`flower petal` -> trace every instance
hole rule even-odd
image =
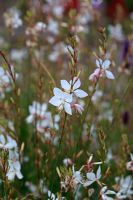
[[[72,101],[72,94],[69,94],[64,92],[62,95],[63,100],[66,102],[71,103]]]
[[[97,61],[96,59],[96,63],[97,67],[101,68],[99,67],[101,67],[103,63],[102,59],[98,59]]]
[[[62,101],[55,96],[53,97],[49,100],[49,103],[53,105],[58,107],[62,102]]]
[[[84,183],[84,187],[90,186],[93,182],[94,184],[94,181],[87,181]]]
[[[61,80],[61,87],[65,90],[69,91],[71,89],[71,85],[65,80]]]
[[[72,115],[72,111],[71,107],[69,103],[65,103],[64,106],[65,112],[69,114],[70,115]]]
[[[94,173],[93,172],[89,172],[88,174],[87,172],[87,178],[91,181],[95,181],[96,179],[96,177]]]
[[[99,179],[101,178],[101,167],[99,165],[99,167],[96,174],[96,178]]]
[[[5,138],[3,135],[0,135],[0,143],[2,143],[4,145],[6,143]]]
[[[73,90],[74,90],[78,89],[81,85],[81,82],[79,78],[77,80],[77,77],[74,77],[73,81],[74,85],[73,86]]]
[[[107,78],[110,79],[115,79],[114,75],[113,74],[113,73],[108,70],[106,70],[105,73]]]
[[[53,89],[53,91],[54,95],[62,98],[62,95],[63,91],[56,87],[56,88]]]
[[[28,123],[32,123],[34,119],[33,115],[29,115],[26,119],[27,124]]]
[[[23,177],[22,173],[20,171],[16,171],[16,174],[19,179],[22,179]]]
[[[104,69],[108,69],[111,63],[110,60],[106,60],[102,63],[104,64],[102,65]]]
[[[116,194],[116,192],[110,190],[106,190],[108,191],[104,194]]]
[[[6,175],[9,181],[10,181],[14,180],[15,176],[15,172],[14,171],[10,171],[10,169]]]
[[[87,96],[89,95],[84,91],[80,89],[78,89],[74,91],[74,93],[77,97],[82,98],[86,97]]]

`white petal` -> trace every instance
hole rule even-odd
[[[2,135],[0,135],[0,141],[4,146],[5,142],[5,137]]]
[[[15,172],[14,171],[10,171],[10,169],[6,175],[9,181],[10,181],[14,180],[15,176]]]
[[[101,167],[99,165],[99,167],[96,174],[97,179],[100,179],[101,177]]]
[[[68,90],[68,92],[71,88],[71,85],[65,80],[61,80],[61,86],[64,90]]]
[[[115,79],[114,75],[113,74],[113,73],[108,70],[106,70],[105,73],[107,78],[110,79]]]
[[[47,109],[47,104],[45,103],[43,103],[41,109],[41,110],[45,112]]]
[[[104,69],[108,69],[111,63],[110,60],[105,60],[103,63],[103,67]]]
[[[78,89],[74,91],[74,93],[77,97],[81,98],[85,98],[84,97],[88,96],[88,94],[82,90],[80,89]]]
[[[73,90],[74,90],[78,89],[81,85],[80,79],[76,79],[78,78],[76,76],[73,80],[74,85],[73,86]]]
[[[59,122],[60,120],[60,115],[56,114],[54,117],[54,122]]]
[[[3,76],[5,73],[4,69],[1,67],[0,68],[0,76]]]
[[[19,160],[18,162],[17,160],[14,164],[14,168],[17,170],[15,171],[19,171],[21,167]]]
[[[94,181],[87,181],[84,183],[84,187],[90,186],[93,182],[94,184]]]
[[[133,162],[133,154],[130,154],[131,159]]]
[[[116,194],[116,192],[110,190],[106,190],[108,191],[104,194]]]
[[[63,96],[64,94],[63,98],[66,102],[71,103],[72,101],[72,94],[70,94],[64,93]]]
[[[36,103],[34,102],[32,103],[34,104],[29,106],[29,110],[30,114],[35,114],[36,112]]]
[[[61,97],[62,99],[62,94],[63,92],[58,88],[54,88],[53,92],[55,96]]]
[[[102,59],[98,59],[97,61],[96,59],[96,63],[97,67],[100,67],[98,68],[102,67],[103,62]]]
[[[26,119],[27,124],[28,123],[32,123],[34,118],[33,119],[33,115],[29,115]]]
[[[50,103],[53,105],[59,107],[57,106],[61,106],[59,105],[63,102],[55,96],[53,97],[49,100],[49,104]]]
[[[91,181],[95,181],[96,179],[96,177],[94,173],[93,172],[89,172],[88,174],[87,172],[87,178]]]
[[[71,107],[69,103],[65,103],[64,106],[65,112],[69,114],[70,115],[72,115],[72,111]]]
[[[19,171],[17,171],[16,174],[19,179],[22,179],[23,177],[22,173]]]

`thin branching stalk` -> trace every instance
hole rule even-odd
[[[56,86],[56,84],[54,79],[47,67],[40,61],[36,58],[35,59],[36,63],[42,67],[42,68],[46,73],[50,79],[54,86]]]

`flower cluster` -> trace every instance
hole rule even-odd
[[[106,185],[102,182],[102,173],[101,166],[102,162],[92,162],[93,155],[92,157],[92,154],[87,162],[87,164],[81,167],[80,170],[75,171],[74,164],[71,168],[72,161],[71,160],[71,164],[63,168],[63,167],[57,170],[58,174],[61,179],[61,183],[60,181],[61,186],[61,190],[67,192],[70,190],[75,191],[81,186],[85,188],[90,188],[90,186],[93,187],[93,183],[97,182],[96,183],[100,186],[99,196],[100,196],[102,200],[111,200],[115,199],[111,195],[116,196],[117,193],[115,191],[109,190],[108,189]],[[95,173],[94,168],[95,165],[99,165]],[[84,169],[85,169],[85,174],[81,171]],[[95,191],[94,189],[93,194]],[[86,174],[86,179],[85,177]],[[87,169],[87,173],[86,171]]]

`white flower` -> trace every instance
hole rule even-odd
[[[10,90],[10,79],[8,75],[7,76],[7,71],[5,71],[1,66],[0,68],[0,92],[6,91]]]
[[[74,166],[74,164],[72,168],[73,176],[73,180],[76,185],[79,183],[83,184],[82,183],[82,179],[81,172],[79,171],[75,171]]]
[[[22,179],[23,177],[23,176],[20,170],[21,170],[21,166],[19,160],[19,155],[16,151],[10,150],[9,153],[9,158],[8,163],[9,165],[9,169],[6,175],[9,181],[10,179],[10,181],[14,180],[15,176],[16,175],[18,179]]]
[[[113,79],[115,78],[112,72],[108,70],[110,66],[111,63],[110,60],[107,59],[103,61],[102,59],[98,59],[97,61],[96,59],[96,64],[98,68],[96,69],[95,70],[89,77],[89,80],[94,81],[92,82],[96,82],[100,77],[107,77],[109,79]]]
[[[52,19],[49,19],[47,29],[49,32],[55,35],[57,35],[59,32],[59,27],[58,22]]]
[[[17,148],[17,144],[16,141],[9,136],[7,136],[7,142],[5,146],[5,148],[10,149]]]
[[[0,135],[0,148],[5,149],[12,149],[17,148],[17,144],[16,141],[9,136],[7,134],[6,138],[6,140],[4,136],[5,135]]]
[[[115,26],[111,25],[108,26],[108,29],[111,37],[116,40],[120,42],[124,40],[125,39],[122,28],[121,24],[116,24]]]
[[[39,31],[44,31],[46,28],[46,24],[40,21],[41,22],[37,22],[34,27],[36,31],[41,32]]]
[[[103,61],[102,59],[98,59],[97,61],[96,59],[96,64],[99,69],[101,69],[100,73],[100,77],[104,76],[108,78],[109,79],[114,79],[115,78],[113,74],[111,74],[113,73],[108,70],[110,66],[111,63],[110,60],[105,60]]]
[[[74,77],[73,80],[69,81],[71,82],[69,83],[65,80],[61,80],[61,84],[62,88],[66,91],[64,92],[72,93],[76,96],[80,98],[84,98],[84,97],[88,96],[88,94],[82,90],[78,88],[82,85],[81,84],[80,79],[76,77]]]
[[[100,190],[100,194],[102,198],[102,200],[113,200],[114,198],[108,196],[108,195],[112,195],[117,194],[115,192],[107,189],[107,186],[105,186]]]
[[[121,178],[120,181],[120,189],[117,194],[118,195],[116,195],[118,199],[123,199],[121,200],[129,198],[130,200],[133,196],[133,188],[132,190],[133,185],[133,181],[132,176],[128,175],[130,176],[124,177],[126,178]]]
[[[55,194],[54,194],[50,191],[48,189],[48,200],[58,200],[60,199],[56,198]]]
[[[34,122],[35,118],[43,119],[45,115],[47,107],[47,104],[43,103],[45,104],[41,104],[38,102],[34,101],[32,105],[29,106],[29,110],[30,114],[27,118],[27,120],[26,118],[27,123],[30,123]]]
[[[23,23],[21,19],[20,18],[20,14],[19,10],[15,9],[16,8],[11,8],[9,11],[4,14],[5,22],[5,23],[7,27],[11,27],[15,29],[21,26],[22,26]]]
[[[98,167],[96,174],[93,172],[88,172],[86,175],[88,180],[86,182],[85,180],[84,186],[87,187],[85,186],[90,186],[92,184],[96,181],[98,181],[101,177],[101,168],[99,165],[99,169]]]
[[[2,135],[0,135],[0,148],[5,149],[6,141],[4,136]]]
[[[46,131],[46,128],[53,128],[57,130],[59,129],[59,128],[58,124],[60,119],[58,115],[53,116],[53,120],[52,117],[52,116],[51,112],[47,111],[47,104],[43,103],[44,104],[40,104],[39,102],[34,101],[32,104],[32,105],[29,106],[29,110],[30,114],[26,119],[27,123],[35,123],[36,127],[38,132],[43,133]]]
[[[72,111],[70,103],[72,102],[72,95],[64,92],[62,91],[58,88],[54,88],[53,92],[54,94],[54,96],[49,100],[49,104],[50,103],[55,106],[58,107],[59,110],[63,110],[64,109],[66,113],[70,114],[71,115],[72,115]]]
[[[26,58],[27,54],[27,50],[23,48],[24,49],[12,49],[10,53],[11,59],[16,61],[20,61],[19,62],[25,58]]]

